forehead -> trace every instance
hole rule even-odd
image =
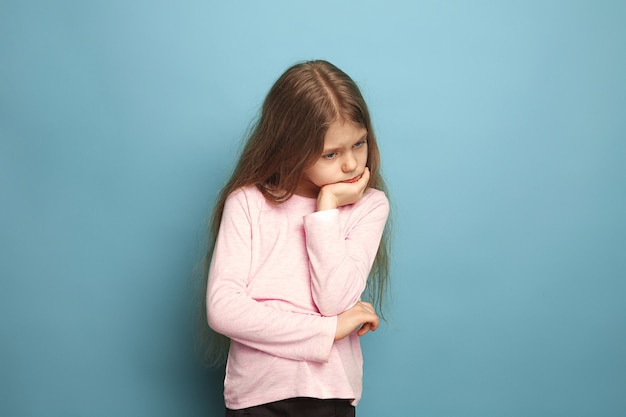
[[[367,130],[363,127],[348,121],[339,120],[332,123],[327,130],[324,140],[324,149],[335,148],[339,148],[353,145],[357,141],[364,139],[367,134]]]

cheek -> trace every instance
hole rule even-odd
[[[325,166],[321,166],[317,167],[314,171],[310,172],[310,179],[319,186],[335,182],[339,179],[336,178],[337,175],[334,172],[335,167],[331,164],[326,164]]]
[[[360,157],[360,159],[361,165],[366,166],[368,165],[369,159],[369,154],[367,149],[366,148]]]
[[[321,183],[325,184],[329,182],[332,182],[332,176],[329,172],[328,170],[319,170],[316,174],[316,179]]]
[[[323,171],[319,165],[316,165],[305,171],[304,177],[308,180],[314,183],[318,183],[323,176]]]

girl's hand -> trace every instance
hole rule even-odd
[[[373,307],[370,303],[359,301],[350,309],[337,316],[337,326],[335,340],[340,340],[346,337],[357,329],[359,329],[357,333],[361,337],[369,331],[375,331],[379,325],[379,319]]]
[[[366,190],[370,177],[370,170],[366,167],[360,178],[354,182],[341,182],[329,184],[322,186],[319,192],[317,200],[317,210],[319,211],[333,209],[346,205],[353,204],[360,200]]]

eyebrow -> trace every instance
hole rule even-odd
[[[323,150],[322,155],[328,154],[329,153],[333,153],[338,151],[342,148],[340,145],[340,147],[325,149]],[[368,134],[366,131],[363,135],[353,142],[353,144],[363,141],[367,139]]]

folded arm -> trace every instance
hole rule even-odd
[[[307,249],[310,261],[311,287],[313,298],[321,314],[325,316],[335,316],[349,309],[358,301],[366,286],[369,274],[378,249],[389,211],[389,203],[383,193],[377,192],[366,197],[360,207],[354,210],[348,223],[349,229],[342,230],[339,209],[333,209],[316,212],[304,217]]]
[[[272,308],[258,302],[249,296],[246,291],[251,263],[251,226],[247,199],[243,191],[237,191],[227,199],[209,273],[207,293],[207,312],[209,325],[216,331],[238,342],[273,355],[289,359],[322,362],[327,360],[336,335],[337,325],[337,317],[324,317],[314,314],[295,313]]]

